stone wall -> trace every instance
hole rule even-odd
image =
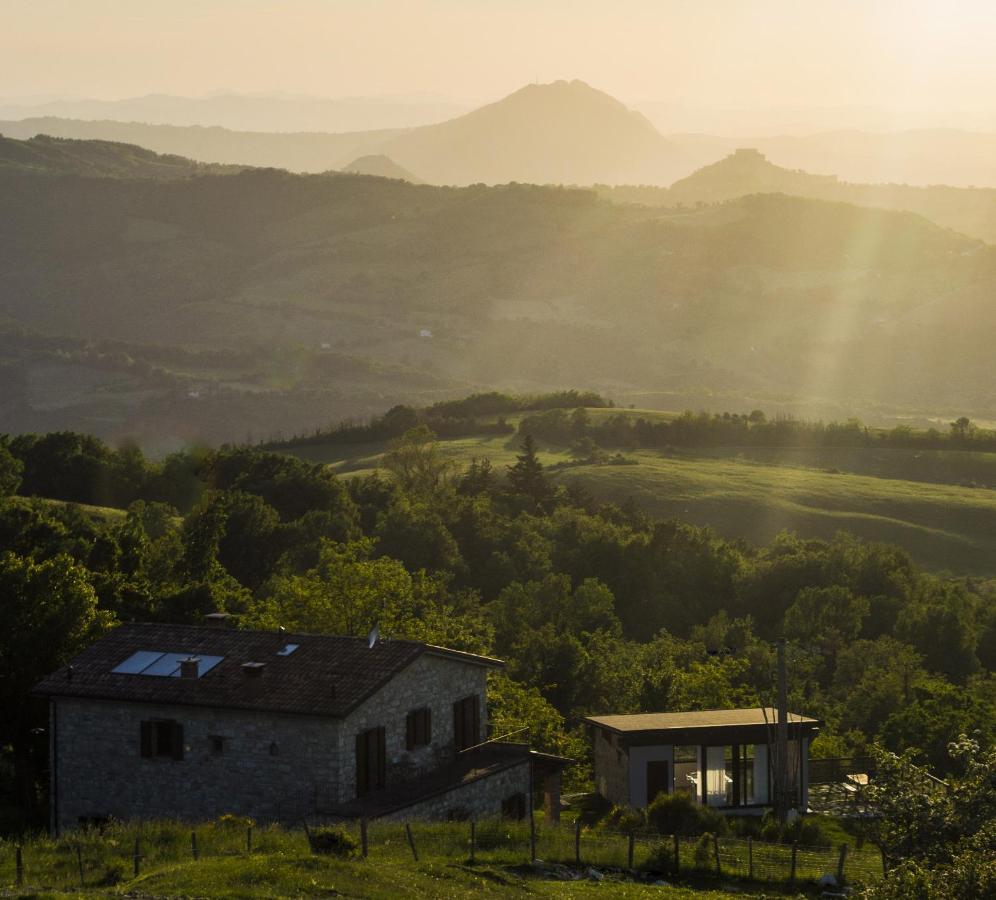
[[[626,750],[620,747],[618,734],[599,728],[592,728],[595,788],[599,794],[616,805],[631,805],[629,790],[629,758]]]
[[[516,794],[523,794],[527,810],[530,796],[530,762],[524,761],[516,765],[464,785],[457,786],[445,792],[382,817],[382,821],[441,821],[457,818],[493,818],[501,815],[503,801]]]
[[[450,659],[424,654],[348,716],[340,732],[340,755],[350,763],[344,766],[339,800],[346,803],[355,797],[355,739],[358,734],[370,728],[383,726],[385,731],[388,788],[395,787],[426,771],[452,762],[455,757],[453,703],[472,694],[479,696],[481,723],[481,741],[487,737],[486,702],[486,668]],[[431,744],[408,752],[406,745],[406,721],[408,712],[427,706],[431,711]]]
[[[344,720],[187,706],[173,706],[59,698],[53,702],[51,723],[53,771],[52,825],[60,830],[77,826],[80,817],[152,818],[171,817],[202,821],[227,813],[249,815],[260,821],[296,821],[355,799],[355,737],[369,727],[385,727],[388,787],[396,787],[454,758],[453,702],[473,694],[479,695],[482,741],[486,735],[486,668],[426,654],[392,679]],[[175,720],[184,726],[184,759],[141,757],[140,722],[155,719]],[[409,752],[406,747],[406,718],[409,711],[428,706],[431,710],[431,744]],[[223,752],[215,753],[214,737],[222,737]]]
[[[112,816],[122,819],[171,817],[202,821],[227,813],[249,815],[260,821],[296,821],[315,810],[317,799],[334,791],[341,777],[338,733],[342,723],[329,719],[184,706],[168,706],[61,698],[54,702],[52,711],[53,759],[53,826],[59,830],[76,827],[80,817]],[[141,721],[156,719],[175,720],[183,725],[184,751],[182,760],[160,757],[142,758],[140,739]],[[214,737],[222,738],[222,753],[215,753]]]

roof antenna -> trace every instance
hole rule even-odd
[[[375,624],[374,628],[368,633],[368,649],[372,649],[380,639],[379,624]]]

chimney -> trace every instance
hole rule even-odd
[[[199,676],[199,671],[200,657],[192,656],[180,660],[180,677],[184,679],[197,679]]]
[[[223,628],[231,627],[234,623],[234,617],[229,613],[219,611],[205,615],[204,619],[206,624],[212,627]]]
[[[257,679],[261,678],[266,667],[266,663],[258,662],[246,662],[241,665],[241,670],[247,678]]]

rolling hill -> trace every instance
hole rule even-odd
[[[443,188],[359,175],[300,176],[264,169],[178,180],[84,177],[0,169],[0,263],[6,278],[0,305],[0,429],[72,427],[147,440],[235,440],[301,429],[399,402],[459,395],[486,386],[535,391],[570,383],[620,398],[653,392],[726,398],[723,403],[811,411],[822,402],[860,414],[995,417],[990,338],[996,324],[991,297],[996,251],[910,214],[779,195],[755,195],[695,211],[619,206],[586,191],[530,186]]]
[[[711,527],[727,538],[741,538],[758,545],[767,544],[781,529],[793,530],[805,537],[829,539],[840,529],[870,540],[899,544],[925,567],[987,577],[996,576],[996,454],[961,451],[936,452],[928,466],[921,465],[922,451],[884,451],[873,448],[840,448],[823,450],[735,448],[662,451],[620,449],[626,464],[574,464],[566,447],[543,444],[539,456],[556,482],[581,486],[598,500],[633,504],[651,514]],[[285,447],[285,452],[331,466],[346,477],[369,473],[379,465],[385,442],[354,445],[332,442]],[[487,457],[499,471],[514,462],[522,437],[484,435],[439,440],[440,451],[461,470],[476,458]],[[970,487],[957,483],[982,472],[990,487]],[[654,418],[654,411],[626,411],[622,414]],[[620,410],[594,410],[589,415],[618,415]],[[507,418],[515,425],[520,416]]]
[[[961,188],[942,185],[923,187],[892,183],[880,184],[862,184],[840,181],[836,176],[812,174],[775,165],[756,149],[741,148],[719,161],[696,171],[666,188],[631,186],[600,188],[600,193],[618,201],[670,206],[723,202],[752,194],[775,192],[874,207],[912,211],[943,225],[991,243],[996,243],[996,188]]]
[[[97,140],[77,140],[39,135],[25,141],[21,141],[0,137],[0,169],[51,174],[78,175],[97,177],[176,179],[208,174],[223,174],[239,171],[241,167],[214,165],[196,162],[179,156],[158,154],[138,146]]]

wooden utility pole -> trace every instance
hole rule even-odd
[[[778,678],[777,707],[777,739],[775,801],[775,807],[778,818],[782,821],[786,821],[789,809],[788,782],[788,717],[786,655],[786,642],[784,638],[778,641],[777,650]]]

